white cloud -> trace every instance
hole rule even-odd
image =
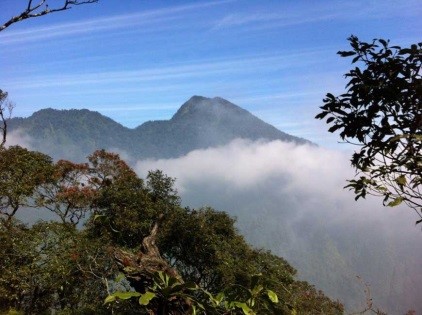
[[[146,169],[153,166],[167,170],[179,179],[179,185],[183,188],[186,183],[203,178],[224,179],[229,185],[238,188],[252,187],[258,183],[274,176],[286,176],[292,179],[288,184],[291,190],[306,182],[304,188],[308,190],[315,189],[309,177],[314,175],[318,176],[330,170],[338,172],[344,157],[337,153],[320,148],[305,146],[298,146],[294,144],[279,141],[267,142],[252,142],[248,140],[237,139],[226,146],[193,151],[180,159],[150,161],[140,161],[138,165],[139,169]],[[325,163],[328,156],[331,161],[330,166]]]
[[[285,5],[281,11],[279,7],[276,7],[258,12],[252,10],[228,14],[215,22],[211,30],[217,30],[231,28],[236,28],[245,32],[260,30],[271,28],[277,28],[289,26],[313,23],[328,20],[343,20],[370,19],[390,17],[397,17],[416,16],[421,10],[419,1],[408,1],[404,2],[390,1],[377,2],[357,1],[352,2],[342,1],[324,1],[312,6],[299,2],[295,4]]]
[[[116,30],[131,27],[142,25],[157,25],[158,27],[168,25],[172,20],[183,19],[183,13],[223,4],[232,1],[230,0],[224,1],[210,1],[192,4],[167,7],[160,9],[132,13],[98,18],[67,23],[57,24],[51,26],[34,28],[16,31],[13,30],[1,36],[2,39],[0,44],[7,45],[12,43],[45,40],[57,37],[71,37],[71,35],[89,34],[95,32],[102,32]]]
[[[6,145],[7,147],[17,145],[24,147],[28,149],[31,149],[31,140],[30,136],[20,130],[16,130],[11,132],[10,131],[7,135],[6,140]]]
[[[175,159],[138,161],[135,168],[143,177],[150,169],[161,169],[170,176],[177,178],[176,184],[185,205],[196,207],[207,205],[226,211],[238,218],[239,227],[249,241],[258,246],[264,246],[285,257],[299,269],[302,276],[317,285],[333,297],[347,300],[349,306],[360,302],[361,287],[353,280],[356,275],[364,276],[365,280],[371,283],[374,296],[386,308],[391,306],[387,296],[393,294],[401,296],[410,295],[407,308],[417,301],[416,295],[403,289],[398,293],[391,292],[392,288],[414,286],[419,284],[406,282],[415,270],[421,255],[403,248],[420,247],[420,230],[413,225],[417,218],[408,208],[385,208],[381,206],[381,200],[376,198],[355,202],[353,193],[342,188],[354,174],[349,165],[349,154],[307,145],[299,146],[278,141],[268,142],[253,142],[245,140],[236,140],[225,146],[193,151],[185,156]],[[400,275],[392,276],[399,266],[406,266],[407,271],[400,270]],[[397,299],[395,303],[400,306],[401,300]]]
[[[282,69],[288,69],[292,67],[305,67],[315,63],[321,62],[320,57],[324,55],[326,51],[319,49],[297,53],[274,53],[270,55],[244,56],[238,56],[224,59],[206,60],[181,64],[173,64],[155,68],[118,71],[103,71],[92,73],[63,74],[39,76],[29,78],[23,78],[9,81],[7,87],[21,89],[37,89],[41,87],[70,86],[80,86],[104,84],[112,84],[126,82],[148,82],[155,83],[160,80],[171,80],[198,77],[202,78],[225,74],[232,75],[238,73],[254,73],[257,71],[276,71]]]
[[[233,26],[240,26],[246,24],[267,21],[278,20],[290,17],[285,14],[280,14],[270,13],[265,13],[256,14],[258,13],[243,14],[231,14],[227,15],[215,23],[214,29],[218,29]]]
[[[349,166],[348,157],[345,153],[307,145],[298,146],[292,143],[287,143],[279,141],[265,142],[252,142],[248,140],[238,139],[225,146],[193,151],[178,159],[137,161],[136,169],[144,176],[149,169],[162,169],[169,175],[177,178],[177,186],[182,195],[191,195],[192,189],[198,191],[202,185],[213,190],[219,190],[218,186],[239,195],[252,191],[259,192],[263,197],[271,194],[273,198],[292,196],[297,199],[303,197],[300,211],[317,213],[319,211],[329,212],[333,219],[338,221],[340,217],[349,217],[350,213],[341,212],[332,205],[352,206],[354,215],[359,214],[375,218],[378,214],[381,218],[386,210],[379,206],[375,206],[369,214],[362,204],[355,204],[352,195],[341,188],[347,184],[346,179],[353,177],[353,171]],[[206,196],[205,192],[200,196],[204,195],[209,204],[214,196]],[[312,208],[317,202],[324,210]],[[374,206],[377,202],[371,202],[370,207]],[[239,213],[240,209],[230,209]]]

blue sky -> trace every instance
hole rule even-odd
[[[59,109],[82,108],[98,111],[128,127],[135,127],[148,120],[169,119],[180,106],[193,95],[220,96],[244,108],[283,131],[306,138],[324,146],[336,147],[337,137],[329,135],[325,124],[313,119],[327,92],[342,93],[345,83],[342,75],[350,69],[350,60],[340,58],[335,52],[348,49],[347,37],[353,34],[364,40],[379,38],[390,39],[392,43],[404,46],[421,41],[422,2],[414,0],[400,1],[250,1],[244,0],[212,1],[175,1],[101,0],[98,4],[76,7],[66,12],[57,13],[15,24],[0,33],[0,88],[9,92],[9,96],[17,104],[13,115],[25,117],[42,108],[50,107]],[[26,7],[27,0],[0,0],[0,24]],[[53,0],[49,7],[61,1]]]

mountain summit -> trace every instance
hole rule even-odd
[[[172,158],[181,156],[193,150],[224,145],[237,138],[251,139],[280,140],[302,144],[311,142],[287,134],[266,123],[242,108],[220,97],[208,98],[200,96],[193,96],[183,104],[170,120],[154,121],[148,121],[134,129],[129,129],[98,113],[87,110],[62,110],[46,109],[38,111],[28,118],[13,118],[10,123],[10,131],[19,129],[22,133],[30,135],[33,148],[58,158],[81,160],[96,149],[103,148],[110,150],[121,150],[136,158]]]
[[[172,120],[188,119],[195,118],[200,118],[206,115],[213,117],[218,119],[223,118],[223,115],[227,117],[230,116],[251,115],[249,112],[230,102],[220,97],[208,98],[200,96],[192,96],[188,101],[183,104],[173,117]]]

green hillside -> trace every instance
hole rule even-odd
[[[309,143],[308,141],[287,134],[264,122],[247,111],[221,98],[207,98],[199,96],[192,96],[177,112],[170,120],[156,121],[148,121],[134,129],[129,129],[106,117],[97,112],[86,110],[62,110],[46,109],[38,111],[28,118],[13,118],[10,122],[10,131],[19,130],[31,137],[31,146],[56,158],[65,158],[75,160],[81,160],[97,149],[108,149],[126,152],[133,158],[163,158],[178,157],[196,149],[219,146],[226,144],[236,138],[292,141],[298,143]]]

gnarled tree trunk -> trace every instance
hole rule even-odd
[[[160,223],[156,222],[149,236],[145,237],[142,242],[140,251],[137,253],[133,253],[117,248],[113,248],[113,254],[120,271],[124,274],[131,285],[137,292],[144,293],[154,284],[154,274],[160,271],[166,274],[170,277],[178,279],[179,283],[185,283],[179,274],[176,269],[172,268],[165,259],[163,259],[155,242],[159,224]],[[153,314],[171,314],[176,315],[187,314],[191,307],[191,303],[188,299],[180,297],[172,297],[171,300],[167,300],[158,298],[155,302],[147,306]]]

